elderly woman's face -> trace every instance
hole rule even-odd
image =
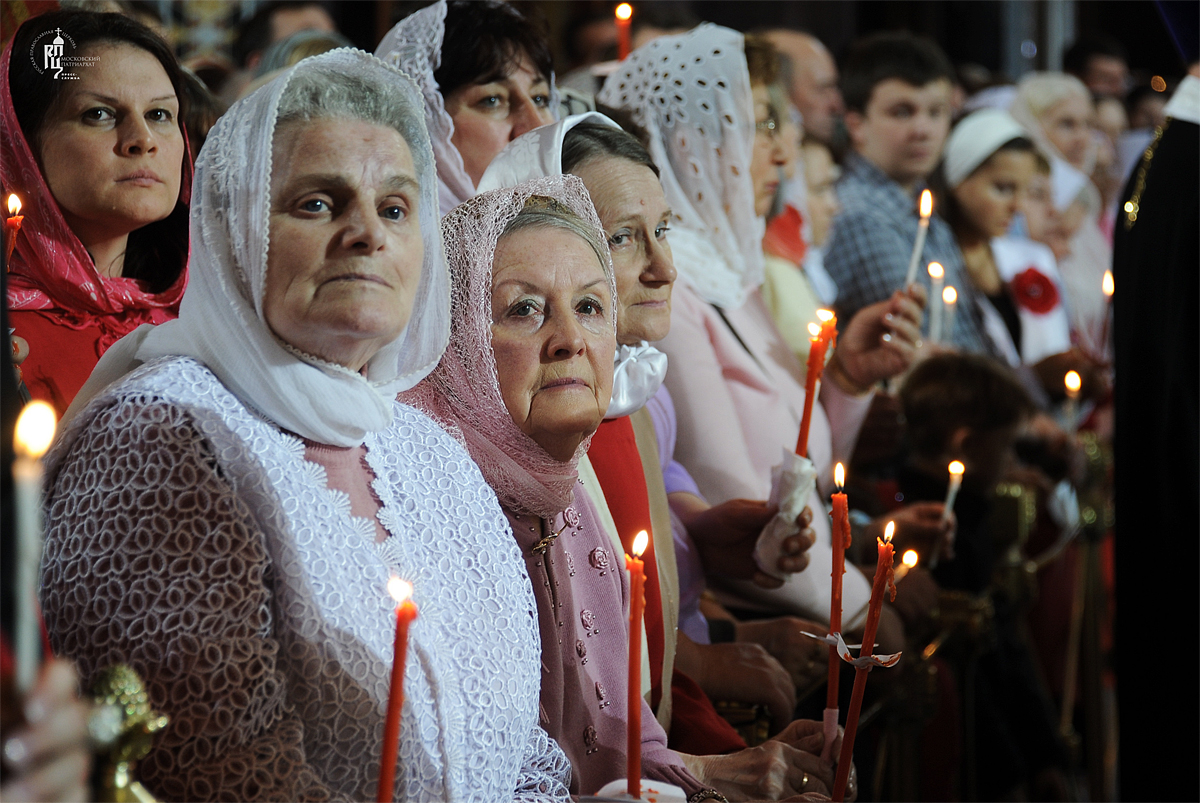
[[[1072,95],[1047,109],[1040,121],[1047,137],[1055,147],[1072,166],[1082,169],[1085,165],[1091,137],[1091,126],[1096,114],[1091,100],[1085,97]]]
[[[532,228],[517,231],[500,240],[494,255],[492,283],[492,341],[502,398],[515,424],[554,457],[565,462],[572,457],[580,442],[600,425],[610,401],[616,340],[609,316],[610,294],[608,281],[592,248],[577,234],[558,228]]]
[[[408,321],[422,271],[424,248],[418,215],[419,184],[410,149],[396,129],[359,120],[327,119],[288,124],[275,133],[271,189],[270,236],[263,306],[266,322],[280,338],[301,351],[358,371],[379,349],[399,336]]]
[[[617,338],[620,344],[631,345],[644,341],[654,342],[665,338],[670,328],[671,293],[676,274],[666,234],[671,213],[658,179],[649,168],[620,157],[604,157],[590,160],[573,168],[572,172],[583,180],[594,203],[610,245],[619,304]]]
[[[179,102],[167,73],[153,54],[129,44],[99,44],[84,49],[83,55],[97,58],[90,68],[77,70],[78,80],[66,84],[39,132],[40,160],[46,182],[70,227],[85,245],[127,233],[168,216],[178,201],[185,147],[178,120]]]
[[[755,214],[763,218],[769,213],[780,182],[779,168],[789,166],[789,152],[784,140],[788,132],[772,107],[769,89],[765,84],[755,84],[752,88],[756,127],[750,169],[754,190]]]
[[[523,55],[504,75],[491,81],[463,86],[449,93],[444,99],[445,107],[454,124],[452,142],[462,156],[466,171],[476,186],[490,163],[510,141],[535,128],[553,122],[548,78],[540,73],[528,56]]]

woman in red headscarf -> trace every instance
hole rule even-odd
[[[169,46],[145,26],[119,15],[62,10],[30,19],[20,28],[0,61],[0,120],[7,135],[0,142],[0,184],[20,197],[24,219],[8,268],[8,302],[13,335],[28,343],[28,355],[21,364],[22,377],[32,396],[49,402],[62,414],[107,348],[139,325],[160,323],[176,317],[186,281],[191,170],[181,118],[181,71]]]

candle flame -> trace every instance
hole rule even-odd
[[[957,290],[952,286],[946,286],[943,290],[942,294],[943,302],[947,305],[952,305],[956,304],[957,298]]]
[[[902,563],[910,569],[914,568],[918,564],[919,556],[915,550],[909,550],[905,551],[902,557]]]
[[[927,269],[930,276],[935,279],[941,279],[944,275],[944,270],[942,265],[937,262],[930,262]]]
[[[1078,393],[1081,388],[1081,378],[1079,373],[1073,370],[1069,370],[1064,377],[1064,384],[1068,393]]]
[[[923,219],[927,219],[931,216],[933,204],[932,195],[930,189],[925,189],[920,196],[920,214]]]
[[[398,605],[411,597],[413,590],[412,584],[394,575],[388,581],[388,588],[389,594],[393,597]]]
[[[948,465],[949,474],[961,476],[965,471],[965,467],[962,462],[955,460]]]
[[[842,463],[838,462],[835,467],[834,473],[835,483],[840,492],[845,483],[845,469]]]
[[[1115,288],[1114,278],[1111,270],[1105,270],[1102,283],[1102,291],[1106,297],[1110,297],[1114,294]]]
[[[10,216],[14,216],[20,213],[22,206],[19,197],[15,194],[10,194],[7,201],[7,205]]]
[[[635,537],[633,543],[633,554],[639,558],[643,555],[648,545],[649,540],[649,536],[646,530],[641,530]]]
[[[620,3],[615,10],[615,15],[618,20],[624,21],[629,20],[632,16],[633,11],[632,6],[628,3]]]
[[[819,325],[810,321],[807,325],[808,330],[813,337],[819,336],[821,329]]]
[[[37,460],[46,452],[54,438],[56,423],[56,415],[52,406],[43,401],[32,401],[24,407],[17,420],[14,438],[14,447],[17,454]]]
[[[818,318],[823,322],[828,322],[834,319],[835,315],[832,311],[825,309],[818,309],[816,312]]]
[[[895,521],[889,521],[885,527],[884,540],[885,543],[891,543],[895,530]]]

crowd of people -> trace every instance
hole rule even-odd
[[[39,601],[52,659],[3,735],[5,800],[87,798],[87,713],[76,692],[113,664],[130,664],[144,679],[150,705],[171,718],[137,772],[160,800],[550,800],[607,794],[626,776],[630,712],[641,707],[641,774],[690,801],[820,800],[832,794],[842,740],[823,725],[835,532],[829,515],[835,463],[846,466],[851,518],[839,632],[862,641],[878,537],[894,523],[896,553],[915,552],[880,613],[877,652],[903,654],[897,668],[873,672],[845,799],[1075,799],[1079,600],[1098,601],[1101,632],[1111,598],[1078,534],[1109,550],[1114,363],[1111,299],[1114,243],[1132,229],[1163,128],[1200,122],[1197,70],[1169,91],[1134,92],[1119,44],[1084,36],[1068,54],[1068,72],[1032,72],[1016,82],[966,80],[933,41],[902,32],[860,38],[839,63],[815,36],[785,29],[746,33],[684,17],[638,28],[628,57],[603,63],[605,47],[572,42],[577,68],[557,84],[551,44],[539,20],[508,4],[439,0],[398,20],[372,54],[350,47],[319,4],[269,4],[247,24],[235,47],[238,72],[191,71],[149,27],[121,13],[58,9],[24,21],[0,57],[0,185],[24,204],[6,261],[5,397],[48,401],[62,419],[47,465]],[[410,632],[395,788],[378,790],[396,628],[390,576],[409,580],[420,613]],[[779,472],[793,463],[807,405],[805,457],[814,480],[797,513],[779,512]],[[648,532],[643,632],[630,623],[631,583],[623,562],[638,531]],[[814,387],[811,324],[833,311],[839,329]],[[907,783],[887,771],[889,737],[902,731],[917,749]],[[29,56],[54,38],[73,81]],[[641,689],[627,684],[630,643],[642,645]],[[948,495],[950,462],[963,463],[962,492]],[[1002,499],[1025,494],[1019,517]],[[955,608],[982,612],[965,627]],[[764,530],[785,534],[764,550]]]

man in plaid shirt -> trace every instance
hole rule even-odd
[[[825,267],[838,286],[837,304],[839,319],[846,320],[864,306],[886,299],[903,286],[919,223],[918,195],[940,159],[950,128],[952,66],[934,42],[907,34],[888,33],[871,36],[854,46],[843,73],[845,120],[854,150],[848,155],[837,191],[842,210],[836,219],[825,255]],[[955,286],[959,297],[952,331],[943,335],[948,342],[964,352],[993,353],[978,305],[979,295],[967,277],[962,257],[950,226],[934,212],[919,265],[918,280],[928,287],[927,263],[938,260],[946,270],[945,284]],[[931,297],[928,305],[942,301]]]

